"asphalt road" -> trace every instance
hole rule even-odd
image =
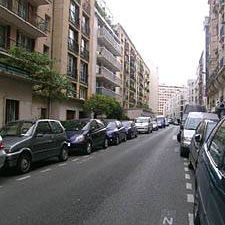
[[[73,156],[65,163],[58,163],[53,160],[37,165],[30,173],[22,176],[11,174],[0,175],[0,225],[109,225],[192,225],[193,193],[193,176],[187,167],[187,162],[179,156],[179,147],[175,139],[178,128],[171,126],[148,135],[139,135],[137,139],[130,140],[117,146],[110,147],[106,150],[97,151],[89,156]]]

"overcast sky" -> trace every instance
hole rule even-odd
[[[142,55],[148,66],[152,63],[159,68],[159,74],[160,82],[162,83],[178,85],[186,84],[187,79],[195,77],[199,58],[204,47],[204,29],[203,27],[204,17],[208,15],[208,7],[207,0],[140,0],[136,1],[132,0],[105,0],[114,17],[114,22],[120,22],[125,29],[135,45],[137,49]]]

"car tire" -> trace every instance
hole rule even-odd
[[[67,161],[69,157],[69,155],[68,148],[65,146],[63,146],[60,153],[59,157],[59,161],[64,162],[62,161]]]
[[[189,161],[188,168],[192,170],[195,168],[193,166],[190,158],[190,152],[189,155]]]
[[[125,133],[124,142],[128,141],[127,140],[127,135]]]
[[[118,135],[117,134],[115,141],[115,145],[119,145],[120,144],[120,140]]]
[[[87,155],[91,154],[92,150],[92,145],[90,141],[88,141],[86,145],[86,147],[84,151],[85,154]]]
[[[27,153],[22,153],[19,158],[17,162],[17,170],[20,174],[24,174],[29,172],[31,168],[31,156]]]
[[[201,225],[200,218],[200,209],[199,204],[200,206],[199,202],[199,198],[197,190],[195,190],[194,206],[193,209],[194,221],[194,225]]]
[[[103,145],[103,149],[107,149],[109,146],[109,142],[107,138],[105,138]]]

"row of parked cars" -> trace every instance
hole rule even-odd
[[[225,225],[225,212],[224,214],[225,207],[225,118],[219,120],[217,114],[200,112],[190,112],[185,120],[183,125],[181,125],[181,130],[178,136],[178,140],[180,143],[180,155],[183,156],[188,157],[189,161],[189,168],[194,170],[195,176],[195,191],[194,214],[194,225]]]
[[[0,167],[9,168],[16,168],[19,173],[27,173],[31,169],[32,163],[54,157],[58,157],[59,161],[66,161],[71,153],[79,151],[85,154],[90,154],[93,150],[102,148],[105,149],[110,145],[117,145],[130,139],[137,137],[139,133],[150,133],[159,127],[156,121],[153,120],[149,117],[140,117],[133,121],[106,120],[102,121],[97,119],[86,119],[63,121],[52,120],[48,119],[44,120],[38,120],[34,121],[26,120],[10,122],[0,130]]]

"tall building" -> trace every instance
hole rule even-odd
[[[150,78],[150,70],[135,47],[125,30],[120,24],[116,24],[115,28],[118,35],[121,43],[122,55],[121,60],[122,64],[121,73],[122,84],[122,88],[121,92],[122,96],[123,107],[127,109],[134,108],[149,108]]]
[[[208,102],[208,107],[210,111],[215,111],[216,103],[219,99],[221,102],[224,98],[225,92],[225,70],[224,63],[225,63],[224,59],[225,55],[224,44],[224,34],[225,12],[225,0],[218,1],[220,0],[208,0],[210,9],[209,14],[209,36],[210,34],[209,43],[209,61],[207,70],[208,70],[207,88]]]
[[[2,0],[0,3],[0,58],[5,57],[11,57],[8,53],[9,48],[13,46],[18,46],[30,51],[37,51],[43,53],[47,53],[51,58],[52,47],[51,49],[52,27],[52,2],[47,0],[28,1]],[[4,124],[10,121],[20,119],[31,119],[32,117],[33,106],[32,91],[32,85],[27,72],[15,67],[6,64],[0,63],[0,82],[1,86],[0,91],[0,127]],[[40,116],[46,112],[41,107],[39,110]]]
[[[105,8],[101,3],[101,1],[96,1],[95,6],[94,26],[93,31],[94,29],[93,40],[93,62],[92,60],[93,71],[96,71],[96,93],[99,94],[108,96],[113,97],[120,102],[122,102],[122,98],[121,87],[122,83],[121,76],[121,64],[120,60],[121,54],[120,41],[117,35],[113,29],[113,27],[104,10]]]
[[[175,95],[181,92],[184,88],[184,85],[183,87],[177,86],[161,85],[159,85],[159,93],[158,98],[159,96],[158,105],[158,115],[160,115],[164,114],[164,105]]]
[[[187,100],[189,104],[195,104],[195,88],[196,80],[194,79],[190,79],[187,81],[188,93],[188,98]]]

